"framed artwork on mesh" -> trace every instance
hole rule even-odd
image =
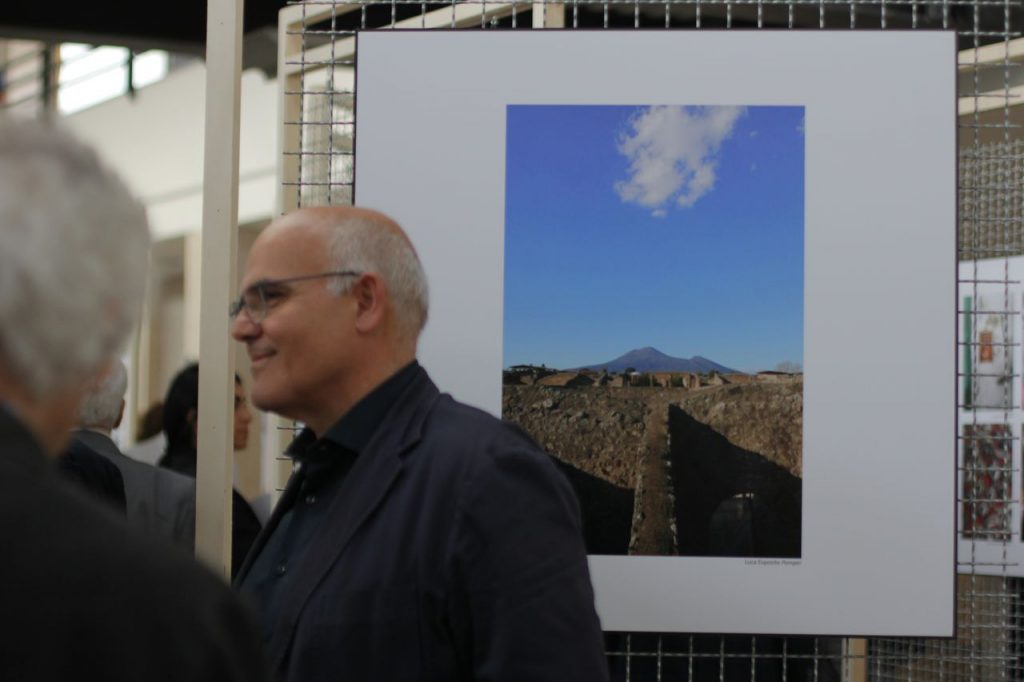
[[[391,214],[407,229],[424,263],[431,289],[430,320],[420,341],[419,358],[443,391],[524,427],[570,479],[580,500],[598,611],[605,630],[950,637],[953,630],[956,503],[956,307],[955,230],[956,202],[955,35],[949,32],[699,32],[667,31],[373,31],[357,36],[355,202]]]

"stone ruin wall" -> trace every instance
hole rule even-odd
[[[595,386],[567,388],[532,385],[504,385],[503,390],[503,417],[519,425],[546,450],[586,472],[622,487],[635,487],[638,470],[636,456],[644,443],[652,409],[664,410],[668,404],[674,404],[697,420],[708,425],[738,446],[762,455],[796,476],[802,476],[802,376],[784,380],[749,381],[689,390],[681,388],[637,387],[612,388]]]

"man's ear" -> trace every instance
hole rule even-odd
[[[383,324],[387,305],[387,292],[382,279],[375,273],[366,273],[355,283],[352,293],[357,306],[356,329],[364,333],[372,332]]]
[[[126,403],[122,398],[120,405],[119,413],[115,422],[112,429],[117,429],[121,425],[125,411]]]

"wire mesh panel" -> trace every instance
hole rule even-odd
[[[1024,422],[1010,423],[1023,389],[1017,369],[1010,363],[994,376],[1006,395],[982,414],[979,391],[991,374],[980,361],[978,281],[999,290],[1003,304],[994,307],[995,337],[984,337],[992,349],[1005,348],[1005,357],[1018,357],[1023,301],[1009,269],[991,265],[1024,255],[1024,110],[1024,40],[1020,39],[1022,3],[1003,0],[892,2],[888,0],[707,2],[703,0],[582,2],[559,3],[362,1],[354,4],[319,0],[294,3],[281,14],[279,68],[282,126],[280,209],[284,211],[307,205],[351,203],[353,195],[354,140],[360,123],[354,119],[355,31],[366,29],[535,29],[542,28],[733,29],[955,29],[960,51],[958,79],[960,151],[958,257],[964,264],[985,261],[1000,274],[981,276],[975,268],[961,266],[960,297],[971,295],[971,306],[949,321],[961,328],[967,318],[975,324],[954,351],[967,360],[961,363],[960,409],[966,410],[957,439],[960,463],[957,487],[960,555],[950,571],[958,571],[957,636],[948,640],[676,634],[607,633],[606,646],[614,680],[1021,680],[1024,625],[1021,621],[1022,567],[1013,554],[1022,543],[1020,435]],[[1006,431],[992,430],[991,424],[1006,424]],[[906,83],[911,98],[916,84]],[[812,606],[793,603],[794,610]]]
[[[1019,228],[1024,209],[1024,140],[1014,139],[1003,142],[980,143],[969,139],[973,131],[968,122],[961,134],[963,147],[960,154],[960,186],[959,190],[960,220],[958,239],[959,254],[962,260],[988,259],[1024,254],[1024,235]],[[997,131],[1018,134],[1018,128],[998,126]]]
[[[871,640],[869,648],[870,660],[869,677],[876,680],[1021,680],[1021,662],[1020,579],[988,576],[962,575],[959,580],[958,613],[958,633],[954,640]]]
[[[309,76],[304,84],[303,106],[303,125],[301,159],[301,202],[305,205],[326,205],[349,204],[352,200],[352,165],[353,119],[352,95],[337,91],[334,83],[322,77],[330,70],[321,70]]]

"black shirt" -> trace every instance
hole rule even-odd
[[[319,438],[309,429],[304,429],[285,452],[297,462],[286,493],[281,500],[280,519],[239,587],[259,605],[265,641],[269,641],[286,597],[291,590],[294,570],[302,560],[328,510],[331,499],[338,493],[347,474],[360,452],[365,449],[392,406],[416,375],[419,364],[414,360],[372,391],[361,400]]]

